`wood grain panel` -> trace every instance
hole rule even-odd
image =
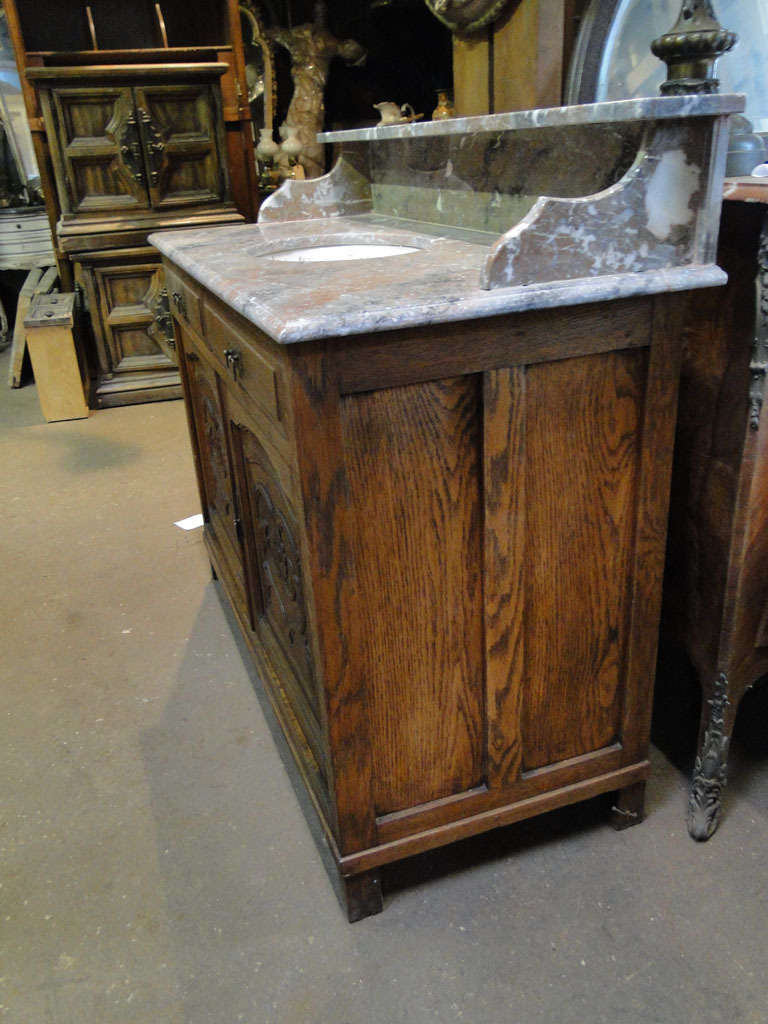
[[[619,349],[649,346],[651,297],[571,307],[567,312],[567,330],[563,330],[562,310],[554,309],[435,325],[430,328],[411,328],[342,340],[337,350],[342,393],[349,393],[440,379],[518,365],[560,360]],[[637,314],[647,308],[648,316]]]
[[[505,786],[518,778],[521,764],[520,721],[525,662],[525,518],[526,498],[525,473],[525,367],[487,372],[484,376],[484,484],[485,506],[484,577],[486,685],[488,712],[488,784],[491,789]]]
[[[633,560],[630,572],[631,600],[623,721],[625,764],[646,755],[650,736],[651,701],[648,697],[655,673],[669,503],[670,484],[682,350],[682,335],[685,307],[677,296],[660,295],[654,298],[652,321],[652,338],[647,375],[647,399],[639,431],[640,461],[637,492],[636,533]]]
[[[51,139],[59,191],[64,213],[80,213],[148,209],[149,198],[141,164],[140,145],[136,129],[132,91],[126,87],[94,87],[90,88],[62,88],[53,90],[52,99],[58,129]],[[48,120],[52,120],[48,97],[44,95]]]
[[[144,261],[129,265],[109,265],[94,269],[94,276],[98,291],[102,334],[109,360],[108,367],[110,372],[119,373],[141,370],[167,371],[173,364],[159,347],[151,332],[155,319],[154,300],[162,284],[162,269],[156,261]]]
[[[326,706],[320,708],[329,747],[328,782],[334,803],[332,827],[341,854],[360,850],[376,842],[375,815],[371,799],[372,791],[367,682],[355,657],[361,646],[358,596],[355,587],[353,555],[350,546],[353,518],[345,469],[339,405],[338,379],[324,346],[298,347],[290,384],[297,443],[296,449],[304,518],[301,540],[303,561],[307,569],[307,611],[315,643],[315,663]]]
[[[219,391],[218,376],[192,349],[187,357],[187,369],[194,420],[197,452],[200,464],[200,476],[203,485],[201,496],[204,518],[218,545],[233,565],[242,565],[241,547],[236,526],[238,515],[230,463],[227,435]]]
[[[351,504],[356,511],[354,554],[358,612],[362,620],[362,673],[367,681],[371,730],[374,803],[378,814],[389,813],[469,789],[482,781],[484,770],[483,652],[480,509],[480,378],[472,377],[373,392],[343,399],[341,409]]]
[[[246,578],[248,583],[251,628],[255,630],[291,699],[291,703],[319,766],[324,765],[323,742],[320,724],[320,704],[305,599],[305,589],[295,514],[280,482],[286,471],[275,466],[268,451],[244,424],[233,422],[229,413],[234,468],[241,513]]]
[[[638,428],[641,420],[647,353],[626,351],[528,368],[526,394],[526,602],[525,609],[526,675],[523,714],[523,764],[528,771],[609,746],[620,737],[629,605],[628,578],[632,565],[635,506],[639,468]]]
[[[219,154],[223,149],[216,92],[206,83],[191,83],[184,85],[161,85],[137,87],[135,91],[138,119],[147,168],[151,201],[154,209],[207,203],[222,200],[225,190]]]

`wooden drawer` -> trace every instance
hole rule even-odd
[[[171,312],[182,324],[195,332],[198,336],[202,335],[203,329],[201,297],[192,285],[187,284],[173,269],[166,266],[166,281]]]
[[[284,404],[280,397],[285,393],[283,373],[277,362],[264,353],[257,351],[245,334],[234,325],[229,318],[225,319],[207,302],[204,307],[204,328],[202,336],[207,346],[230,380],[234,381],[257,405],[260,412],[275,424],[280,424],[285,432]]]

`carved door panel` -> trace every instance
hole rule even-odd
[[[98,298],[104,350],[101,357],[105,370],[112,374],[151,370],[167,370],[174,364],[159,346],[157,340],[156,311],[159,295],[163,288],[163,268],[156,260],[145,260],[133,264],[96,267],[94,273]]]
[[[192,350],[187,357],[187,368],[191,403],[199,457],[204,519],[216,543],[234,567],[241,563],[237,507],[231,470],[226,431],[219,389],[219,380],[214,370]]]
[[[137,119],[145,157],[149,191],[153,208],[177,207],[219,201],[225,196],[224,173],[218,154],[223,151],[215,89],[204,83],[192,83],[183,85],[159,85],[135,89]]]
[[[232,424],[233,457],[239,492],[242,497],[243,538],[246,563],[246,579],[250,597],[253,627],[272,659],[285,660],[291,673],[279,672],[281,679],[290,691],[292,705],[302,723],[305,733],[318,759],[322,757],[319,700],[306,606],[300,548],[295,517],[280,482],[279,473],[264,447],[246,426]]]
[[[56,123],[56,137],[53,157],[64,165],[56,175],[64,214],[102,213],[111,211],[122,212],[148,209],[150,204],[138,125],[134,107],[133,90],[127,87],[57,88],[51,93]]]

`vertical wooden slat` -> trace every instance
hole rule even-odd
[[[648,397],[644,411],[630,610],[629,619],[629,642],[623,715],[624,763],[628,764],[645,756],[650,735],[651,703],[647,696],[652,690],[656,661],[669,501],[669,494],[677,409],[677,400],[682,350],[682,332],[685,304],[677,295],[658,295],[653,304],[650,358],[646,389]]]
[[[485,503],[484,558],[484,582],[486,699],[488,727],[487,782],[489,789],[501,788],[518,779],[521,764],[520,721],[524,680],[525,648],[525,583],[524,570],[526,489],[525,470],[525,368],[519,367],[484,373],[484,455],[483,490]]]
[[[647,361],[644,349],[598,355],[532,367],[528,369],[526,411],[527,515],[526,542],[526,678],[523,715],[523,759],[526,770],[536,769],[597,750],[620,740],[632,551],[638,483],[639,445],[637,435],[641,420]]]
[[[468,116],[493,113],[491,73],[491,59],[490,34],[489,30],[482,30],[477,33],[467,36],[454,36],[453,47],[453,72],[454,104],[458,116]]]
[[[359,671],[360,630],[350,538],[352,525],[340,422],[338,381],[323,346],[313,346],[295,360],[291,383],[296,436],[302,439],[296,450],[303,505],[303,561],[308,567],[307,612],[315,642],[314,656],[325,700],[321,712],[330,750],[329,787],[333,797],[337,841],[341,854],[359,851],[375,843],[376,829],[371,791],[372,777],[366,684]]]
[[[556,106],[561,103],[563,75],[563,56],[565,0],[522,0],[518,5],[512,5],[507,16],[496,23],[493,36],[493,93],[496,112]]]

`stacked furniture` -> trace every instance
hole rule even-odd
[[[6,0],[6,13],[20,71],[51,224],[54,231],[62,291],[76,290],[90,315],[90,335],[79,339],[95,380],[95,401],[100,407],[173,397],[180,393],[162,267],[146,239],[152,229],[230,223],[253,218],[256,195],[249,110],[246,96],[238,6],[231,0],[219,0],[193,5],[176,0],[125,5],[117,0],[104,0],[72,9],[53,0]]]

